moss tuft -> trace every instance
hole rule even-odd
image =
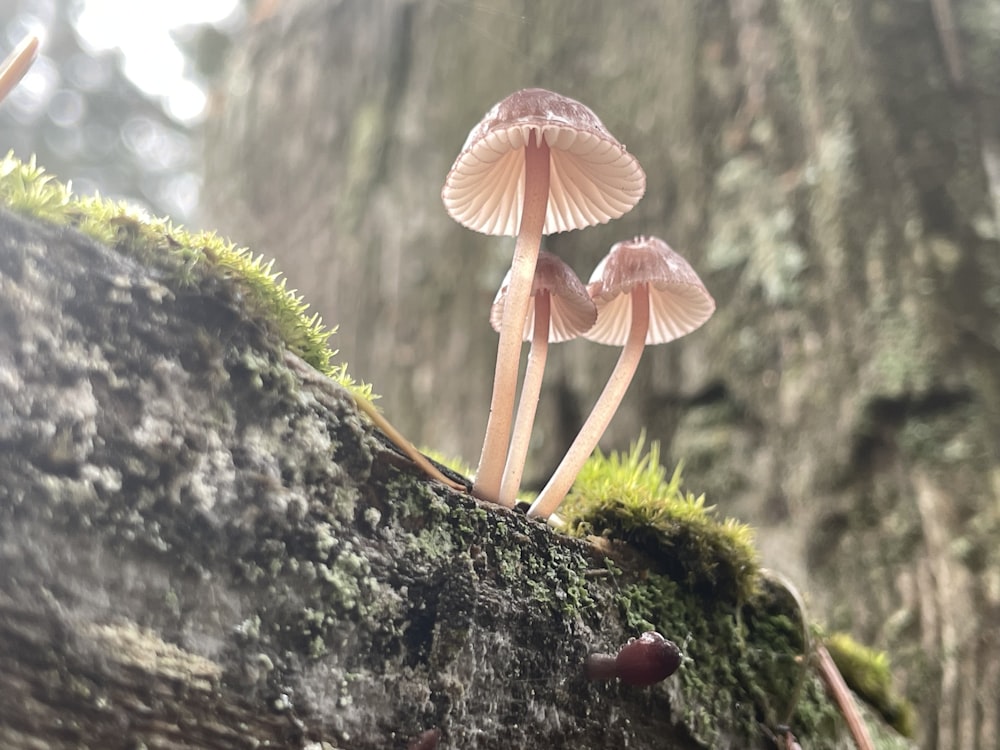
[[[849,687],[883,716],[888,723],[901,734],[907,737],[914,737],[916,719],[914,707],[893,688],[889,656],[884,652],[869,648],[857,642],[848,634],[840,632],[830,635],[825,641],[826,647]]]
[[[741,603],[749,601],[759,588],[760,568],[751,527],[732,519],[719,520],[713,506],[707,506],[704,498],[682,490],[682,468],[679,464],[669,479],[659,461],[659,444],[654,441],[644,453],[645,436],[641,435],[627,452],[605,455],[598,450],[582,469],[571,491],[560,508],[560,516],[566,521],[568,533],[577,536],[598,535],[627,542],[652,557],[673,579],[695,591]]]
[[[97,241],[163,268],[179,286],[190,286],[214,279],[224,279],[237,287],[251,314],[275,329],[279,337],[290,350],[358,396],[373,399],[370,385],[356,382],[347,372],[346,363],[332,363],[337,352],[329,347],[329,338],[335,331],[324,326],[318,314],[308,314],[309,306],[295,290],[289,289],[285,278],[273,268],[273,263],[210,232],[190,232],[162,218],[153,218],[126,204],[101,198],[73,196],[69,185],[63,185],[37,165],[34,158],[23,163],[10,152],[0,162],[0,204],[14,212],[60,225],[71,226]]]

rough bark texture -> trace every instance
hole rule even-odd
[[[100,246],[71,231],[0,214],[0,687],[0,746],[12,750],[35,748],[400,748],[432,726],[442,730],[441,748],[575,747],[771,748],[763,727],[784,723],[794,706],[801,644],[794,604],[776,588],[742,605],[720,588],[696,591],[667,577],[668,566],[621,547],[600,549],[556,534],[544,525],[422,479],[361,420],[349,395],[283,349],[267,320],[247,310],[239,283],[198,266],[193,276],[171,260],[169,243],[155,256]],[[645,624],[681,641],[688,656],[678,675],[649,689],[588,683],[582,671],[587,653],[612,652]],[[816,678],[808,679],[791,722],[811,748],[844,748],[848,745]]]
[[[336,3],[290,2],[254,28],[234,66],[207,154],[207,189],[214,219],[230,232],[282,256],[291,276],[340,330],[339,345],[356,372],[377,382],[389,414],[413,438],[474,459],[485,420],[495,341],[485,322],[489,301],[509,262],[511,242],[479,237],[448,221],[437,197],[440,185],[468,130],[495,101],[523,86],[542,85],[588,103],[640,159],[650,178],[646,197],[632,213],[604,227],[552,237],[547,244],[585,276],[613,241],[641,232],[662,235],[694,263],[721,304],[703,331],[649,354],[604,445],[620,447],[644,426],[685,461],[689,484],[761,528],[765,557],[804,585],[829,622],[893,652],[905,690],[921,704],[921,742],[925,748],[996,748],[1000,731],[1000,561],[997,556],[1000,422],[1000,132],[1000,20],[995,0],[712,0],[422,2],[357,0]],[[542,478],[564,450],[611,369],[616,352],[574,342],[551,352],[529,474]]]

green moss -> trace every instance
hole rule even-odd
[[[617,587],[616,602],[628,631],[656,630],[681,645],[686,658],[677,678],[681,685],[677,705],[672,707],[695,739],[707,746],[715,746],[722,725],[749,737],[760,736],[763,727],[792,726],[799,739],[813,747],[835,747],[841,720],[808,662],[810,636],[800,600],[779,578],[761,573],[750,527],[731,519],[720,519],[703,497],[683,491],[680,467],[669,476],[659,462],[659,447],[654,441],[646,452],[642,435],[625,453],[595,454],[580,474],[572,492],[559,511],[570,534],[581,536],[596,535],[626,543],[623,554],[633,547],[648,556],[648,569],[640,579]]]
[[[161,268],[180,286],[191,286],[213,280],[226,280],[238,288],[251,316],[274,328],[287,347],[317,369],[340,383],[357,396],[369,399],[373,398],[369,385],[357,382],[347,373],[346,364],[332,362],[337,352],[329,347],[329,338],[335,331],[324,326],[318,314],[308,314],[309,306],[297,292],[288,288],[286,279],[272,267],[274,263],[209,232],[190,232],[162,218],[152,218],[126,204],[95,197],[75,197],[69,188],[46,174],[33,158],[27,163],[21,162],[10,152],[0,163],[0,204],[14,212],[60,225],[72,226],[95,240]]]
[[[747,602],[757,591],[760,575],[752,528],[733,519],[719,520],[713,507],[705,505],[705,498],[682,490],[681,466],[677,467],[669,479],[659,461],[659,445],[655,440],[644,454],[644,436],[640,436],[628,452],[605,455],[599,451],[584,466],[560,511],[569,533],[577,536],[598,535],[627,542],[652,557],[677,581],[696,592],[707,593],[737,603]]]
[[[888,654],[869,648],[859,643],[846,633],[834,633],[825,640],[825,645],[849,687],[880,713],[891,726],[906,737],[913,737],[915,729],[915,713],[913,705],[897,694],[892,685],[892,678]]]
[[[802,743],[814,748],[838,747],[836,739],[841,720],[816,674],[810,669],[804,657],[808,650],[802,610],[782,585],[764,577],[751,601],[739,607],[696,594],[669,576],[650,572],[642,582],[622,587],[617,600],[628,628],[633,631],[656,630],[680,644],[686,657],[677,677],[681,685],[678,718],[706,748],[717,745],[719,726],[729,726],[748,738],[760,735],[763,727],[791,726]]]

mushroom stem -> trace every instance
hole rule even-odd
[[[618,678],[618,667],[616,663],[616,656],[604,653],[594,653],[587,656],[585,663],[585,675],[589,680],[596,681],[609,681]]]
[[[580,470],[595,448],[621,402],[634,375],[644,347],[649,321],[649,297],[647,284],[638,284],[631,292],[631,326],[628,338],[622,350],[618,361],[605,387],[580,431],[553,475],[529,510],[528,515],[546,518],[554,512],[564,499]]]
[[[534,324],[530,349],[504,472],[499,497],[499,504],[509,507],[514,506],[522,477],[538,402],[549,342],[550,296],[549,291],[541,290],[535,295]]]
[[[525,172],[522,214],[513,259],[507,300],[500,332],[493,390],[485,438],[472,492],[477,498],[498,502],[502,474],[511,430],[524,324],[528,313],[533,278],[546,216],[549,190],[549,145],[532,129],[525,150]]]

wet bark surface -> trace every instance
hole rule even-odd
[[[1000,266],[998,259],[1000,47],[994,4],[986,0],[941,0],[901,3],[783,0],[611,4],[600,2],[376,2],[292,3],[255,25],[234,65],[209,141],[206,183],[213,219],[232,234],[275,254],[330,322],[341,325],[337,343],[357,374],[376,382],[390,416],[417,440],[474,461],[486,416],[495,344],[485,319],[513,242],[476,236],[447,220],[437,195],[468,130],[493,103],[520,87],[541,85],[586,102],[641,161],[649,177],[648,193],[633,212],[607,226],[551,237],[546,244],[585,277],[613,242],[642,232],[660,235],[691,260],[720,304],[704,330],[649,353],[603,445],[621,448],[643,427],[685,463],[688,481],[712,501],[760,527],[765,559],[801,583],[827,621],[893,653],[904,688],[921,706],[923,747],[992,748],[1000,731],[1000,647],[994,625],[1000,612],[996,450],[1000,435]],[[586,415],[618,352],[573,342],[551,351],[528,477],[545,479]]]

